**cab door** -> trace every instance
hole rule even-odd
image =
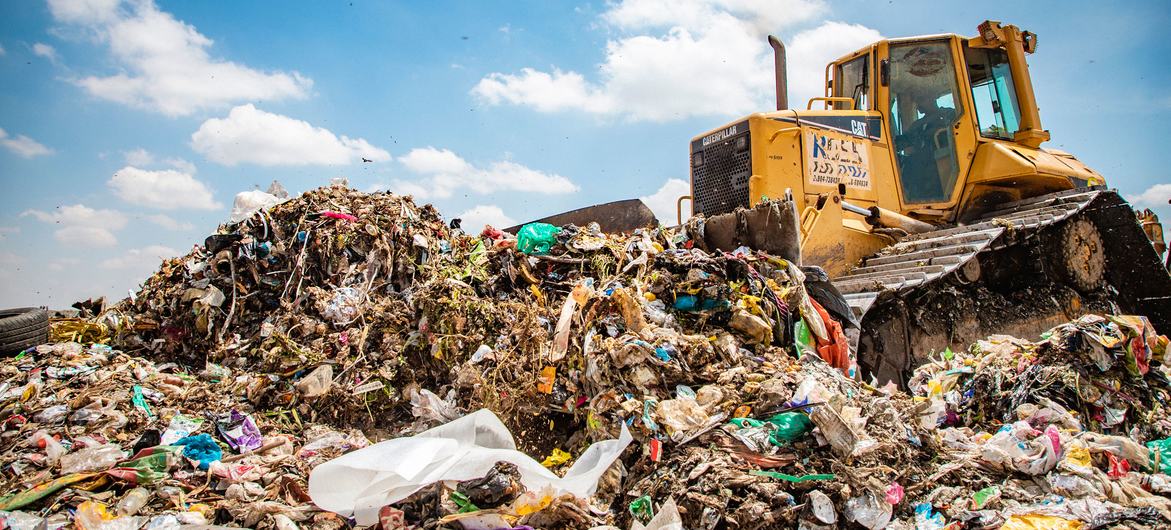
[[[893,146],[892,153],[898,176],[899,194],[903,213],[918,211],[942,216],[953,207],[959,196],[961,176],[965,174],[974,153],[975,141],[969,117],[966,91],[960,89],[966,84],[959,70],[958,41],[955,37],[924,40],[889,40],[886,57],[880,68],[881,96]]]

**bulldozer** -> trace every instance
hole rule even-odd
[[[1026,336],[1093,311],[1146,315],[1157,330],[1171,331],[1171,279],[1155,246],[1125,199],[1105,187],[1105,178],[1069,153],[1041,146],[1051,135],[1042,125],[1025,56],[1037,50],[1037,35],[1012,25],[985,20],[974,37],[949,34],[880,40],[827,64],[824,96],[812,98],[803,110],[788,108],[785,45],[770,35],[775,58],[777,110],[752,114],[695,136],[690,143],[690,195],[679,198],[678,222],[682,224],[683,203],[690,203],[689,231],[710,249],[730,251],[742,246],[774,252],[821,275],[839,303],[864,378],[905,385],[913,370],[935,352],[966,345],[995,333]],[[623,201],[611,207],[595,206],[548,219],[562,223],[604,218],[604,228],[615,230],[646,223],[649,211],[637,201]]]

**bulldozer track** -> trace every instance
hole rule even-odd
[[[861,266],[834,281],[835,285],[858,315],[862,316],[884,291],[905,291],[948,276],[985,250],[995,250],[1019,243],[1038,233],[1041,229],[1069,218],[1081,211],[1104,191],[1091,189],[1080,189],[1046,195],[1007,204],[1001,208],[986,214],[971,224],[929,232],[908,237],[870,257],[864,259]]]
[[[1104,300],[1125,312],[1147,315],[1157,329],[1171,329],[1171,279],[1137,223],[1132,208],[1115,192],[1098,187],[1069,190],[1005,204],[967,224],[909,236],[863,260],[857,268],[833,281],[863,325],[861,336],[886,334],[886,340],[863,340],[858,353],[863,365],[872,372],[883,371],[892,381],[918,362],[912,359],[927,343],[937,350],[966,337],[954,328],[930,333],[915,329],[923,312],[917,305],[943,288],[969,294],[963,287],[984,286],[990,273],[1003,275],[1017,272],[982,268],[1004,268],[1006,260],[996,258],[1018,252],[1025,253],[1033,264],[1048,271],[1047,278],[1064,278],[1056,269],[1079,266],[1051,249],[1062,227],[1085,218],[1102,236],[1091,242],[1091,256],[1104,261],[1103,285],[1094,287],[1085,297]],[[1038,325],[1093,308],[1082,307],[1080,297],[1072,309],[1056,302],[1047,311],[1059,313],[1024,319]],[[1020,331],[1021,327],[1004,326],[1000,329],[982,329],[982,324],[969,324],[983,334]],[[907,331],[898,333],[872,328],[890,325],[900,313],[904,322],[895,322]],[[1054,280],[1070,290],[1091,290],[1073,280]],[[901,350],[899,359],[864,360],[863,356],[893,357],[888,351]],[[884,371],[877,368],[881,362],[888,365]]]

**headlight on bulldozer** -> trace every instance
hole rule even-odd
[[[748,149],[748,136],[739,136],[734,141],[734,152],[742,152]]]
[[[692,154],[692,167],[697,167],[702,166],[704,161],[703,152],[699,151]]]

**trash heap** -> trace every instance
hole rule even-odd
[[[1054,329],[1038,343],[995,336],[965,352],[945,352],[915,375],[914,394],[860,383],[833,304],[810,295],[802,268],[761,252],[707,253],[684,231],[650,227],[629,235],[603,234],[595,227],[527,225],[514,237],[491,228],[471,235],[408,197],[329,186],[289,199],[254,191],[220,230],[186,256],[166,261],[137,294],[90,320],[54,327],[54,342],[0,362],[1,452],[0,515],[15,527],[160,528],[207,524],[269,528],[631,528],[958,528],[1095,527],[1114,523],[1155,528],[1171,524],[1167,403],[1166,341],[1138,317],[1089,317]]]

